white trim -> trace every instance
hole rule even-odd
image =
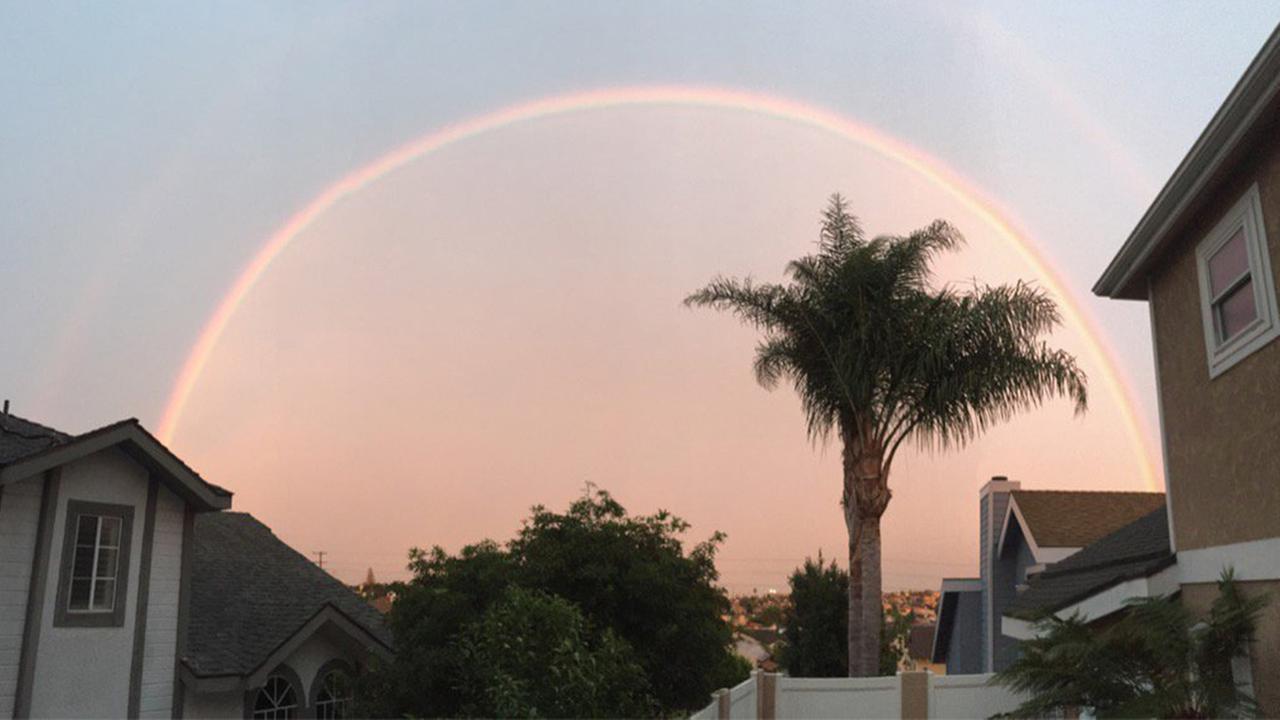
[[[1152,292],[1152,281],[1148,277],[1148,299],[1149,321],[1154,364],[1154,373],[1156,384],[1156,397],[1161,449],[1161,457],[1163,465],[1163,477],[1165,489],[1165,501],[1170,551],[1176,553],[1176,537],[1174,525],[1174,514],[1172,508],[1172,487],[1168,480],[1169,468],[1169,450],[1165,428],[1165,419],[1159,357],[1159,346],[1156,329],[1156,314],[1154,294]]]
[[[1029,640],[1037,637],[1034,623],[1018,618],[1005,615],[1002,619],[1002,632],[1005,636],[1020,640]]]
[[[1255,351],[1280,335],[1280,317],[1269,259],[1269,252],[1258,185],[1253,184],[1213,229],[1197,244],[1196,255],[1202,317],[1210,378],[1216,377]],[[1245,329],[1233,337],[1219,343],[1213,313],[1213,297],[1209,284],[1208,260],[1221,248],[1241,230],[1247,250],[1249,279],[1252,283],[1256,319]]]
[[[1048,565],[1062,561],[1080,551],[1082,547],[1047,547],[1039,549],[1040,553],[1036,558],[1038,562]]]
[[[1177,591],[1181,580],[1178,566],[1174,564],[1150,576],[1127,580],[1112,586],[1054,613],[1055,618],[1066,619],[1077,614],[1082,621],[1089,622],[1107,616],[1123,608],[1126,601],[1132,598],[1146,598],[1164,596]],[[1031,633],[1026,637],[1007,632],[1003,634],[1020,639],[1035,636],[1030,623],[1007,615],[1002,618],[1002,630],[1007,627],[1017,633]]]
[[[1280,579],[1280,536],[1266,539],[1181,551],[1177,555],[1181,584],[1218,582],[1224,568],[1231,567],[1237,580],[1244,581],[1263,581]]]

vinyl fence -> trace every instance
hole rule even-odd
[[[831,718],[866,720],[889,718],[984,718],[1014,709],[1020,699],[1006,688],[988,684],[991,675],[963,675],[939,676],[926,671],[902,673],[891,677],[859,678],[797,678],[755,671],[749,679],[735,687],[717,691],[709,705],[692,716],[693,720],[767,720],[782,719],[813,720]]]

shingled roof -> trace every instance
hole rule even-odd
[[[71,439],[70,435],[11,414],[0,416],[0,465],[5,465],[41,451],[63,444]]]
[[[1163,505],[1157,509],[1107,535],[1060,562],[1052,564],[1043,572],[1031,580],[1029,587],[1017,596],[1003,613],[1008,616],[1025,619],[1033,619],[1044,614],[1058,611],[1127,580],[1149,576],[1172,564],[1175,558],[1170,549],[1166,509]]]
[[[270,529],[249,514],[224,511],[197,515],[194,519],[191,579],[191,596],[185,664],[197,677],[251,675],[280,647],[327,607],[333,607],[388,650],[393,642],[380,614],[347,587],[275,536]]]
[[[1165,499],[1163,493],[1143,492],[1014,490],[1011,495],[1025,524],[1024,531],[1029,532],[1039,547],[1083,547],[1144,516],[1156,509],[1164,507]]]

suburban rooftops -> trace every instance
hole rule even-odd
[[[1161,506],[1098,540],[1063,560],[1053,564],[1031,580],[1027,589],[1020,593],[1005,610],[1004,615],[1030,620],[1045,614],[1056,612],[1125,581],[1149,576],[1173,564],[1174,556],[1170,549],[1166,509]]]
[[[1164,493],[1146,492],[1028,490],[1013,490],[1011,494],[1010,514],[1015,515],[1024,524],[1023,531],[1032,537],[1037,547],[1055,547],[1080,548],[1096,541],[1111,532],[1165,505]],[[1005,533],[1009,523],[1005,520]]]
[[[220,512],[198,515],[194,520],[191,578],[191,600],[187,650],[182,661],[195,677],[250,676],[272,667],[272,660],[294,639],[311,635],[303,631],[312,624],[329,624],[335,628],[329,639],[339,642],[346,641],[389,654],[393,641],[380,613],[336,579],[275,536],[269,528],[247,513]]]

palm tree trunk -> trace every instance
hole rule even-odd
[[[857,504],[851,493],[846,493],[847,498],[843,507],[848,537],[848,561],[849,567],[847,642],[848,673],[850,677],[866,676],[862,663],[862,639],[860,631],[862,624],[863,610],[862,567],[858,529]]]
[[[881,634],[883,622],[880,516],[864,513],[859,517],[860,571],[861,613],[860,624],[860,665],[864,676],[879,675]]]

